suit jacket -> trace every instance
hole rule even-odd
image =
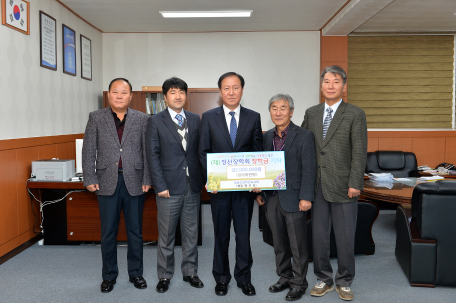
[[[118,163],[121,155],[124,178],[127,190],[131,196],[137,196],[143,194],[142,185],[152,185],[146,156],[145,139],[146,126],[148,115],[135,110],[129,109],[126,118],[122,139],[120,144],[115,123],[111,109],[110,107],[99,110],[90,113],[84,136],[82,155],[82,164],[84,180],[84,186],[95,184],[99,184],[99,188],[98,195],[108,196],[114,194],[117,186],[118,174]]]
[[[186,111],[185,114],[187,121],[188,133],[187,146],[185,151],[182,145],[182,141],[176,129],[175,123],[167,109],[147,119],[148,121],[146,135],[147,157],[155,192],[158,193],[169,189],[169,194],[176,195],[185,193],[187,176],[185,168],[185,162],[187,163],[191,187],[196,192],[201,191],[204,185],[202,170],[198,156],[198,149],[200,125],[200,119],[199,115]]]
[[[312,201],[314,197],[314,192],[316,172],[316,162],[315,155],[314,136],[311,131],[301,128],[290,122],[290,126],[285,140],[285,144],[283,150],[285,154],[286,183],[287,189],[278,191],[280,205],[285,212],[299,212],[299,201],[302,200]],[[265,151],[273,151],[274,127],[263,134],[263,146]],[[270,195],[271,191],[266,194]]]
[[[240,112],[239,123],[234,148],[232,144],[223,109],[223,105],[205,112],[202,116],[200,140],[199,149],[200,161],[203,168],[204,179],[207,180],[207,166],[206,157],[207,153],[243,152],[258,151],[262,151],[263,147],[262,140],[262,134],[260,114],[241,106]]]
[[[367,151],[367,132],[366,117],[364,111],[358,107],[354,105],[342,102],[335,113],[327,132],[325,140],[323,140],[323,116],[325,105],[324,103],[314,106],[306,110],[302,127],[312,131],[315,138],[315,142],[317,165],[317,176],[316,189],[321,179],[322,190],[325,200],[332,202],[352,202],[357,200],[357,197],[349,199],[348,194],[348,188],[351,187],[359,190],[363,190]]]

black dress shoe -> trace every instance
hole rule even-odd
[[[161,278],[156,287],[157,292],[162,293],[166,292],[169,288],[170,281],[169,279],[165,279],[163,278],[162,280]]]
[[[196,288],[203,288],[204,286],[203,282],[201,281],[197,275],[193,275],[189,276],[184,276],[182,281],[189,282],[190,285]]]
[[[217,283],[215,289],[215,291],[216,295],[221,296],[223,296],[227,294],[228,288],[228,283]]]
[[[290,286],[288,282],[284,283],[277,282],[276,284],[272,285],[269,289],[270,292],[274,293],[281,292],[286,289],[289,288],[290,288]]]
[[[108,293],[112,291],[114,287],[115,283],[116,285],[116,280],[103,280],[103,281],[101,285],[101,292],[106,293]]]
[[[250,283],[243,284],[237,283],[237,286],[242,289],[242,291],[245,295],[250,296],[256,295],[256,292],[254,286]]]
[[[297,288],[291,288],[289,292],[287,294],[285,299],[288,301],[293,301],[301,299],[305,292],[305,290],[295,289]]]
[[[134,286],[139,289],[143,289],[147,288],[147,284],[145,279],[141,276],[137,277],[128,279],[132,283],[134,283]]]

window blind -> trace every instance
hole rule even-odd
[[[348,88],[347,96],[348,102],[360,107],[366,112],[368,128],[452,128],[454,52],[454,36],[450,35],[436,36],[360,36],[348,38]]]

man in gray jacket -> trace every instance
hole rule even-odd
[[[132,87],[128,80],[123,78],[117,78],[112,80],[109,86],[108,98],[110,107],[96,111],[90,113],[85,132],[82,154],[82,162],[84,178],[84,185],[89,191],[97,193],[101,223],[101,249],[103,262],[101,292],[106,293],[112,291],[118,274],[116,241],[121,209],[124,213],[128,242],[128,272],[130,280],[136,288],[143,289],[147,287],[146,281],[143,277],[143,253],[142,218],[145,194],[151,187],[151,180],[146,156],[145,135],[148,116],[140,112],[128,108],[132,98]]]
[[[355,267],[354,246],[358,206],[357,201],[364,184],[364,176],[367,154],[367,132],[366,115],[362,109],[354,105],[345,103],[342,98],[347,86],[347,76],[344,70],[338,66],[325,67],[321,75],[321,92],[325,98],[325,102],[307,109],[302,127],[314,132],[317,164],[316,195],[312,210],[312,229],[314,265],[314,271],[318,280],[315,286],[309,293],[313,296],[323,296],[328,292],[334,290],[334,281],[340,298],[348,301],[354,298],[351,287],[355,274]],[[337,250],[338,269],[333,281],[333,271],[330,261],[330,241],[331,225],[334,231]]]
[[[264,151],[284,151],[285,157],[286,183],[286,190],[266,191],[265,200],[260,194],[256,199],[259,205],[263,205],[266,209],[266,217],[272,232],[276,259],[276,271],[280,278],[278,282],[270,287],[269,291],[275,293],[291,288],[285,299],[289,301],[300,300],[308,286],[306,278],[308,265],[307,228],[307,212],[312,206],[311,202],[314,197],[314,192],[316,169],[314,138],[312,132],[297,126],[291,121],[294,109],[293,99],[287,94],[279,94],[272,97],[269,102],[270,117],[276,126],[263,134],[263,143]]]

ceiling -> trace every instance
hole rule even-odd
[[[91,24],[103,32],[203,32],[226,31],[263,31],[322,30],[323,35],[340,35],[393,32],[440,32],[456,33],[456,0],[294,0],[185,0],[57,0],[64,4]],[[202,18],[164,19],[158,11],[181,11],[238,10],[254,10],[251,18]]]

